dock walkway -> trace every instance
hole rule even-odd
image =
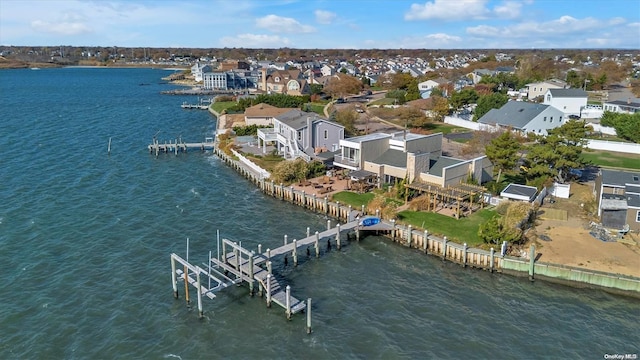
[[[195,149],[203,151],[208,150],[214,150],[214,142],[212,137],[207,137],[204,142],[190,143],[181,142],[177,140],[174,142],[170,141],[168,142],[160,143],[156,140],[151,144],[148,145],[148,150],[150,154],[154,154],[157,156],[161,153],[173,153],[177,155],[179,153],[186,153],[189,149],[195,150]]]

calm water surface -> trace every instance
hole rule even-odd
[[[192,152],[180,155],[150,156],[145,148],[155,134],[161,141],[181,137],[186,141],[201,141],[215,130],[215,118],[205,111],[180,109],[182,101],[196,102],[198,98],[162,95],[160,91],[173,88],[161,80],[169,70],[68,68],[33,70],[5,70],[0,72],[0,150],[0,243],[3,280],[0,295],[0,359],[224,359],[396,359],[465,358],[474,359],[603,358],[605,354],[637,353],[640,342],[640,302],[592,290],[582,290],[461,268],[373,236],[313,259],[304,259],[296,269],[277,263],[275,271],[292,286],[293,296],[313,299],[313,333],[307,336],[303,314],[287,322],[280,307],[266,308],[263,299],[249,297],[246,286],[222,291],[215,300],[204,299],[205,320],[198,320],[197,311],[172,298],[169,253],[186,256],[186,237],[190,238],[190,261],[205,263],[208,251],[215,251],[216,229],[224,237],[243,242],[245,247],[276,247],[286,233],[290,239],[303,237],[308,225],[314,232],[326,226],[325,218],[266,196],[209,153]],[[106,153],[109,137],[113,140],[111,156]]]

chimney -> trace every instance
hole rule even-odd
[[[631,104],[631,100],[630,96],[627,100],[627,104],[630,105]]]
[[[266,77],[266,69],[264,68],[262,68],[262,90],[265,92],[267,92]]]

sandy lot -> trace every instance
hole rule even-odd
[[[588,202],[592,196],[592,182],[580,184],[576,183],[572,185],[570,199],[557,199],[553,204],[546,202],[541,209],[550,208],[567,210],[568,216],[568,221],[554,220],[538,220],[534,235],[536,235],[536,249],[539,254],[539,261],[560,264],[640,277],[640,237],[637,233],[633,234],[629,233],[621,240],[614,242],[605,242],[598,239],[589,234],[591,229],[589,225],[591,217],[587,210],[589,206]]]

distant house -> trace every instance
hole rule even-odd
[[[581,116],[581,111],[586,107],[588,95],[583,89],[555,89],[548,89],[544,96],[543,104],[552,106],[563,112],[565,118],[569,117],[570,115]]]
[[[632,114],[640,112],[640,99],[634,99],[634,101],[629,99],[626,101],[617,100],[615,101],[610,101],[604,102],[603,106],[603,110],[617,113]]]
[[[344,127],[341,125],[320,117],[316,114],[294,109],[273,117],[274,128],[258,129],[259,144],[263,147],[263,153],[266,153],[266,143],[274,143],[279,153],[287,159],[303,158],[307,161],[312,161],[320,152],[337,151],[340,140],[344,139]]]
[[[262,81],[259,89],[268,93],[275,93],[293,95],[298,95],[309,94],[310,89],[308,81],[304,77],[301,71],[297,69],[293,70],[277,70],[267,74],[267,69],[262,69]]]
[[[510,101],[498,109],[492,109],[478,120],[479,123],[484,124],[491,125],[507,129],[517,130],[524,134],[531,132],[541,135],[547,135],[549,130],[563,125],[566,120],[563,112],[549,105],[517,101]]]
[[[491,180],[494,167],[485,155],[471,160],[465,160],[442,156],[442,133],[427,135],[409,133],[401,131],[392,134],[376,133],[340,140],[339,154],[334,155],[333,165],[340,168],[371,173],[379,179],[379,184],[386,183],[393,183],[407,179],[408,183],[418,182],[429,183],[443,187],[458,184],[472,177],[481,183]]]
[[[527,98],[531,100],[544,95],[549,89],[563,89],[568,88],[567,83],[563,81],[555,79],[552,79],[541,82],[526,84],[527,92]]]
[[[274,125],[273,119],[282,114],[289,111],[294,110],[293,108],[279,108],[265,103],[262,103],[246,108],[244,114],[246,126],[256,125],[261,126],[270,126]]]
[[[430,97],[431,93],[434,89],[438,88],[443,85],[449,84],[449,80],[442,78],[438,78],[436,79],[432,79],[428,80],[418,83],[418,89],[423,99]],[[446,94],[446,90],[442,90]]]
[[[630,230],[640,230],[640,172],[631,172],[602,169],[596,179],[595,186],[596,197],[598,204],[598,215],[603,226],[619,230],[623,229],[628,225]]]
[[[195,82],[202,82],[203,80],[203,74],[209,72],[213,70],[212,66],[207,64],[205,65],[201,64],[200,62],[196,62],[191,68],[191,73],[194,77]]]

